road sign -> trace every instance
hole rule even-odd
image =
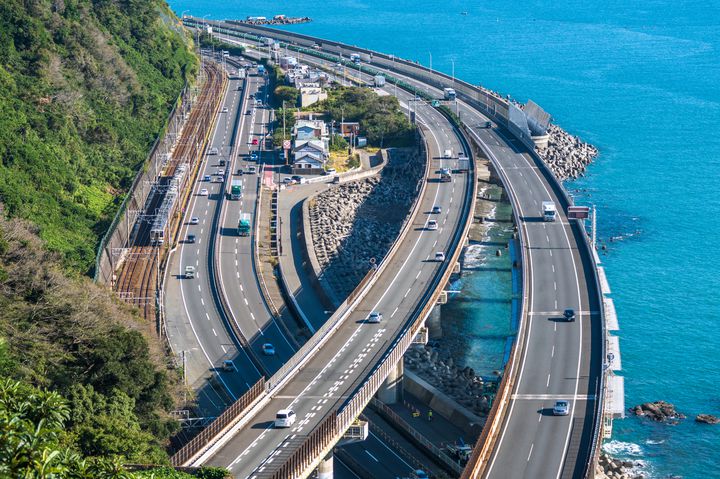
[[[291,141],[289,140],[284,140],[283,143],[283,149],[287,150],[291,149]]]
[[[569,219],[587,219],[589,216],[589,207],[585,206],[569,206],[568,209],[567,215]]]

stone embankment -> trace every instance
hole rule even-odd
[[[597,148],[590,144],[582,141],[579,137],[574,136],[557,126],[551,124],[548,129],[549,139],[547,147],[538,149],[537,153],[545,162],[559,180],[574,179],[584,175],[584,171],[598,154]]]
[[[635,463],[631,461],[626,461],[615,459],[605,454],[601,454],[596,469],[595,479],[643,479],[647,477],[644,473],[636,473],[636,469],[644,467],[642,463]]]
[[[453,358],[448,355],[442,355],[438,349],[427,345],[410,348],[404,357],[404,363],[406,367],[415,372],[423,379],[479,416],[486,417],[491,405],[491,396],[488,390],[490,385],[485,383],[470,367],[461,367],[455,364]]]
[[[322,273],[338,298],[346,298],[375,263],[379,263],[387,252],[400,231],[419,189],[421,179],[424,171],[425,157],[416,150],[391,150],[388,163],[378,176],[345,183],[329,189],[309,201],[309,213],[313,245]]]

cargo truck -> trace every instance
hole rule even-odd
[[[242,180],[237,179],[233,180],[232,179],[231,188],[231,192],[230,196],[231,200],[239,200],[242,196]]]
[[[257,69],[258,73],[258,75],[264,75],[265,71],[265,67],[262,65],[258,65]]]
[[[456,93],[454,89],[450,88],[444,88],[443,91],[445,100],[452,101],[456,100]]]
[[[374,85],[377,87],[382,87],[384,86],[386,81],[385,76],[381,75],[376,75],[374,78]]]
[[[542,201],[542,206],[543,220],[547,222],[554,222],[556,218],[556,214],[557,212],[555,204],[553,201]]]
[[[246,213],[242,213],[240,217],[238,225],[238,236],[249,236],[250,234],[251,228],[250,215]]]
[[[361,55],[354,53],[350,55],[350,60],[355,63],[360,63],[360,56]]]

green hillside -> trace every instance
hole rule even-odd
[[[9,216],[27,218],[39,227],[41,237],[50,249],[61,253],[66,266],[85,274],[91,270],[97,246],[156,136],[160,131],[187,77],[195,74],[197,62],[168,7],[160,0],[23,0],[3,0],[0,4],[0,198]]]
[[[175,409],[179,372],[167,369],[168,358],[149,324],[105,287],[94,284],[87,276],[92,270],[96,247],[110,222],[187,80],[193,81],[198,62],[174,15],[162,1],[154,0],[1,0],[0,5],[0,478],[131,477],[184,477],[170,472],[129,474],[118,465],[130,463],[166,464],[168,438],[179,428],[168,412]]]

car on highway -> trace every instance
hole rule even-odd
[[[274,345],[270,343],[264,343],[261,348],[264,355],[272,356],[276,353]]]
[[[287,428],[292,426],[295,422],[296,416],[295,412],[289,409],[280,409],[276,414],[275,422],[274,424],[276,428]]]
[[[431,231],[437,230],[438,228],[438,224],[436,220],[429,220],[427,224],[427,229]]]
[[[241,166],[239,169],[238,167],[237,174],[238,176],[242,176],[243,174],[243,170]]]
[[[226,113],[228,112],[228,108],[227,107],[223,107],[221,111],[221,113]]]
[[[226,371],[231,372],[236,370],[236,368],[232,360],[224,360],[223,363],[223,370]]]
[[[187,243],[195,243],[196,239],[196,236],[193,234],[188,234],[186,239]]]
[[[207,182],[211,181],[211,176],[209,175],[204,175],[203,180],[203,181]]]
[[[383,317],[382,313],[377,311],[373,311],[368,316],[366,321],[369,323],[379,323],[382,321]]]
[[[438,214],[442,213],[442,209],[441,206],[437,205],[434,205],[431,211],[432,214]]]
[[[445,253],[441,251],[435,253],[435,261],[436,261],[442,262],[446,260]]]
[[[305,183],[306,181],[304,177],[297,175],[295,175],[291,177],[296,183],[301,184]]]
[[[251,142],[252,145],[258,145],[258,140],[257,138],[253,138]]]
[[[220,152],[219,151],[217,147],[213,147],[209,150],[208,155],[216,155]]]
[[[258,157],[259,156],[255,153],[252,153],[250,156],[250,160],[253,161],[257,161]]]
[[[249,108],[246,112],[246,115],[250,115],[252,114],[252,110],[250,109]]]
[[[569,309],[565,309],[563,313],[563,317],[566,321],[570,322],[575,320],[575,313],[574,309],[573,309],[567,308]]]
[[[565,416],[569,414],[569,402],[564,400],[560,400],[555,402],[555,404],[553,408],[553,415],[560,416]]]
[[[257,168],[254,166],[250,166],[248,170],[248,173],[251,174],[255,174],[257,172]]]
[[[296,182],[293,178],[289,177],[285,177],[283,180],[283,184],[287,185],[287,186],[295,184]]]
[[[486,121],[484,125],[485,128],[487,129],[491,128],[492,125],[490,121]]]
[[[199,195],[202,196],[208,196],[209,194],[209,192],[207,188],[203,188],[199,191]]]
[[[195,277],[195,273],[196,271],[194,266],[186,266],[185,268],[184,277],[188,279],[191,279]]]
[[[191,217],[189,222],[191,225],[195,225],[199,224],[199,218],[197,217]]]

